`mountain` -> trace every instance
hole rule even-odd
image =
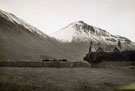
[[[92,49],[95,50],[100,46],[104,47],[106,50],[110,48],[117,47],[118,45],[118,40],[120,41],[122,46],[122,50],[131,50],[135,48],[135,44],[131,41],[125,37],[117,36],[112,35],[104,30],[87,24],[82,21],[75,22],[70,24],[66,27],[55,33],[50,36],[47,35],[42,32],[36,28],[27,23],[21,19],[10,13],[0,10],[0,61],[40,61],[44,59],[66,59],[69,61],[83,61],[83,57],[88,53],[89,46],[89,42],[93,40],[93,44]]]
[[[94,44],[93,51],[97,49],[99,46],[103,47],[105,51],[111,51],[112,49],[113,48],[118,46],[118,44],[119,40],[122,46],[123,47],[119,50],[131,50],[135,49],[135,43],[130,40],[127,38],[120,36],[116,35],[118,36],[113,35],[106,31],[100,28],[89,25],[88,24],[83,22],[84,21],[76,21],[78,22],[74,22],[65,27],[58,31],[50,35],[54,38],[63,43],[74,43],[72,42],[77,43],[89,43],[91,40]]]
[[[65,56],[66,58],[66,54],[58,47],[58,45],[57,41],[51,38],[47,35],[43,33],[36,28],[28,24],[24,21],[20,19],[14,15],[10,13],[0,10],[0,61],[5,61],[3,60],[10,61],[18,61],[25,60],[30,61],[28,60],[36,61],[40,61],[45,58],[62,58]]]

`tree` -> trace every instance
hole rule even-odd
[[[118,46],[121,50],[121,43],[119,39],[118,42]]]

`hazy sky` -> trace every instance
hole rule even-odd
[[[106,30],[111,33],[117,35],[121,35],[129,38],[135,42],[135,0],[0,0],[0,9],[10,12],[23,19],[27,22],[31,24],[47,34],[52,33],[66,26],[70,23],[72,22],[81,20],[89,24],[94,26],[99,27]]]

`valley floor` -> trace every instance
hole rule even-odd
[[[0,91],[117,91],[115,90],[123,87],[126,85],[130,84],[134,84],[135,80],[135,69],[119,68],[120,69],[112,68],[26,68],[20,67],[22,68],[16,67],[0,67]]]

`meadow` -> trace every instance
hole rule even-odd
[[[36,68],[28,67],[0,67],[0,91],[114,91],[118,90],[123,86],[134,83],[135,81],[135,69],[119,68],[46,68],[40,67]]]

